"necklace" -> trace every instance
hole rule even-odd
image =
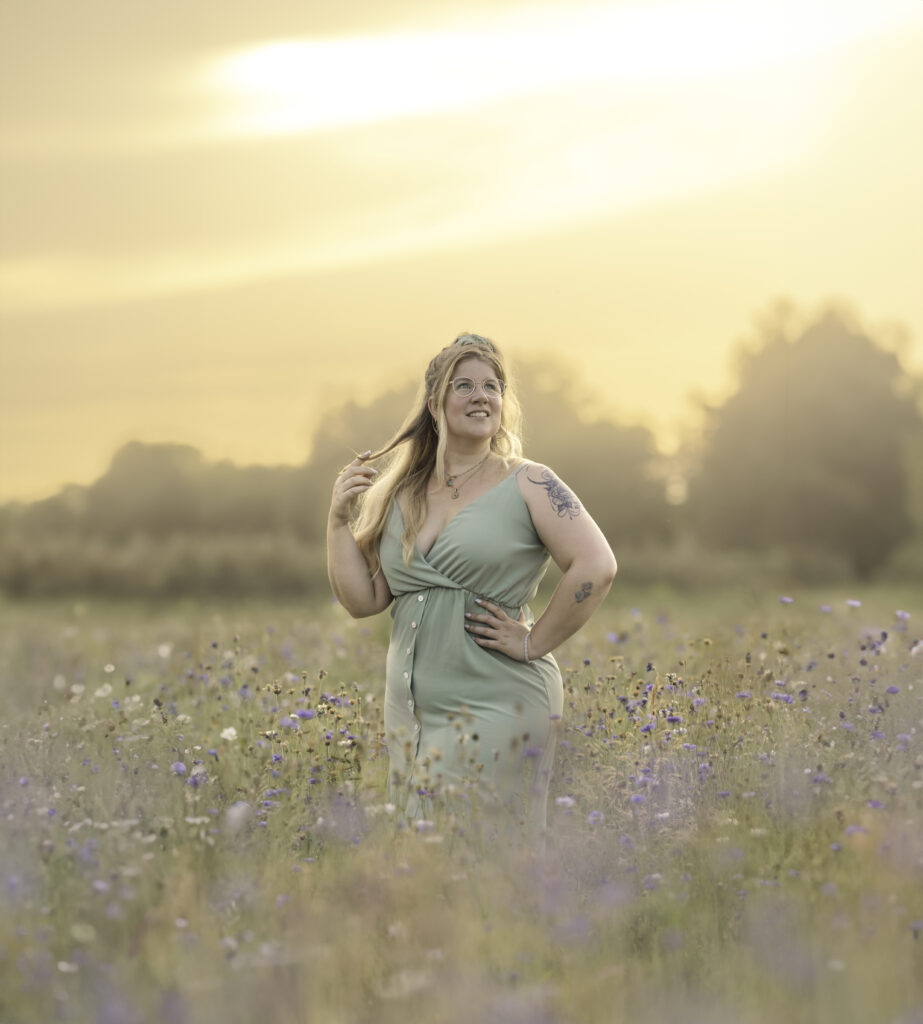
[[[450,497],[454,500],[459,498],[459,489],[478,468],[483,465],[491,453],[488,451],[486,455],[476,464],[468,469],[452,476],[446,475],[446,486],[454,489]],[[461,484],[457,482],[460,477],[465,477]]]

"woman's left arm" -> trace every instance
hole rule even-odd
[[[519,485],[537,533],[563,575],[545,611],[536,622],[529,636],[528,654],[531,661],[552,651],[584,625],[608,593],[617,570],[616,560],[604,535],[573,493],[551,470],[540,464],[528,463],[519,475]],[[483,646],[499,650],[514,658],[524,660],[524,641],[527,629],[524,623],[511,619],[496,606],[482,600],[481,605],[489,614],[469,616],[469,630],[476,641]]]

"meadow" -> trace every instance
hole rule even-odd
[[[389,616],[355,622],[332,603],[38,601],[0,604],[0,809],[0,1020],[7,1024],[60,1020],[107,1024],[237,1022],[582,1024],[595,1021],[826,1024],[920,1024],[923,1010],[923,609],[919,590],[878,587],[776,593],[740,588],[695,595],[621,589],[618,581],[594,621],[557,653],[567,687],[544,850],[477,841],[449,816],[407,826],[386,799],[381,705]]]

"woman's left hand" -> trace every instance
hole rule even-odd
[[[466,613],[465,627],[476,643],[483,647],[499,651],[515,660],[524,661],[524,638],[530,631],[525,622],[525,615],[523,610],[518,620],[511,619],[499,606],[484,599],[477,599],[477,603],[487,614]]]

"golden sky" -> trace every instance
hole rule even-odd
[[[517,357],[563,359],[586,383],[588,409],[651,426],[668,447],[692,414],[691,394],[719,397],[728,386],[731,353],[778,298],[790,298],[807,317],[831,301],[847,303],[874,337],[903,346],[906,365],[923,372],[923,8],[922,0],[661,0],[540,3],[509,0],[347,0],[323,6],[302,1],[0,1],[0,500],[37,498],[99,476],[117,446],[131,439],[192,442],[209,457],[268,463],[303,461],[314,427],[331,403],[370,396],[420,374],[429,356],[463,329],[490,334]],[[357,450],[383,439],[356,437]]]

